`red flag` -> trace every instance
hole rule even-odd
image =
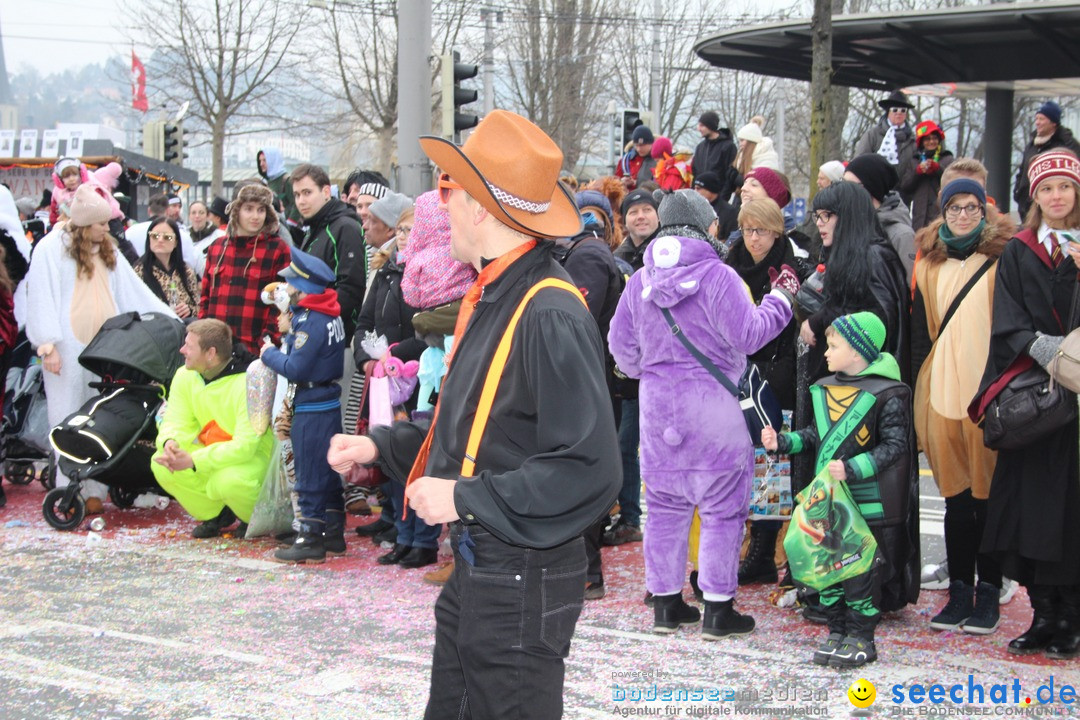
[[[148,102],[146,94],[146,77],[145,68],[132,49],[131,83],[132,81],[132,107],[143,112],[148,112]]]

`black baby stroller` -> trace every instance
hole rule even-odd
[[[80,364],[103,379],[89,386],[101,392],[50,432],[49,440],[58,457],[59,470],[72,481],[67,487],[52,490],[45,497],[43,512],[46,521],[56,529],[68,530],[78,527],[85,515],[85,506],[80,494],[80,481],[92,479],[108,485],[110,499],[116,507],[129,508],[140,493],[149,492],[167,495],[156,482],[150,469],[157,429],[155,419],[167,393],[168,385],[183,359],[179,352],[185,338],[185,327],[179,320],[162,314],[130,312],[107,320],[79,357]]]
[[[40,361],[36,360],[30,344],[21,332],[9,358],[3,402],[3,418],[0,424],[0,458],[3,462],[3,477],[12,484],[27,485],[37,478],[47,490],[55,486],[56,463],[48,439],[49,430],[47,405]]]

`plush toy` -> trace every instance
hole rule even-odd
[[[273,282],[266,285],[261,292],[260,298],[263,303],[267,305],[273,305],[282,313],[288,312],[291,303],[291,299],[285,282]]]
[[[429,347],[422,354],[419,361],[418,376],[420,387],[417,405],[417,412],[427,412],[433,410],[431,399],[432,395],[438,392],[441,386],[441,381],[447,370],[445,362],[445,357],[450,351],[453,341],[453,336],[445,336],[443,347]]]
[[[405,404],[415,389],[418,381],[419,362],[414,360],[404,361],[389,354],[377,364],[372,376],[379,377],[384,376],[389,379],[389,392],[391,404],[395,406]]]

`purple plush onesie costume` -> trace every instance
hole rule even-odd
[[[641,473],[646,486],[647,516],[644,540],[647,590],[658,596],[681,592],[685,580],[688,534],[695,505],[700,515],[699,585],[705,593],[734,597],[737,585],[737,565],[753,470],[753,445],[736,399],[700,365],[672,333],[660,310],[666,306],[687,338],[736,384],[745,368],[746,358],[777,336],[792,318],[790,304],[775,291],[755,306],[743,281],[704,240],[664,236],[653,241],[644,255],[644,268],[630,279],[611,322],[609,341],[611,352],[623,373],[640,379]]]

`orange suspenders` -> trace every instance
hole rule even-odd
[[[529,289],[517,307],[506,328],[495,352],[484,383],[474,419],[470,432],[460,475],[471,478],[475,470],[475,461],[481,438],[486,427],[497,390],[507,362],[515,329],[528,303],[540,290],[550,287],[561,288],[571,293],[587,306],[581,292],[571,284],[556,278],[547,278],[538,282]]]

